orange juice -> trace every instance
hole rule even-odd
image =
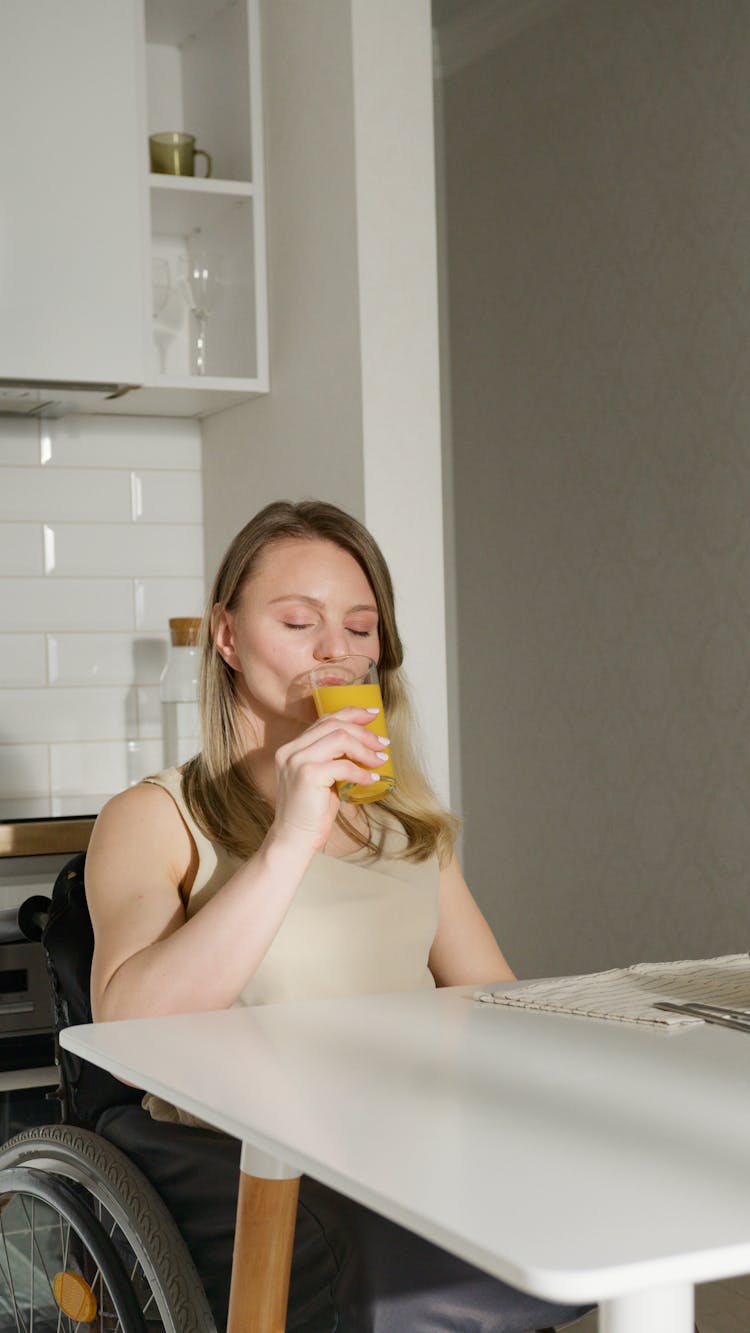
[[[338,685],[313,685],[313,695],[318,717],[345,707],[378,708],[379,712],[365,727],[380,736],[387,736],[387,732],[380,686],[374,683],[361,683]],[[358,784],[350,782],[336,782],[336,788],[341,799],[354,803],[365,803],[380,799],[394,789],[395,784],[393,765],[390,757],[383,763],[377,763],[374,753],[370,770],[380,772],[382,780],[368,784]]]

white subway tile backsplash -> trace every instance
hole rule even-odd
[[[168,629],[169,618],[188,616],[199,616],[203,615],[205,595],[203,581],[199,579],[175,578],[171,579],[135,579],[135,608],[136,628],[140,631],[163,632]]]
[[[0,738],[8,744],[15,745],[62,741],[103,740],[125,740],[134,736],[135,698],[133,689],[128,687],[103,687],[95,689],[76,689],[36,690],[10,689],[2,692],[3,716]]]
[[[128,630],[133,628],[133,581],[129,579],[56,579],[42,578],[0,579],[0,602],[3,608],[4,628],[10,631],[30,631],[81,630],[85,631]]]
[[[55,817],[75,816],[81,814],[82,798],[80,794],[66,796],[48,796],[49,806],[49,814]],[[87,793],[85,802],[86,812],[95,815],[99,812],[109,798],[113,794],[106,790],[101,793]]]
[[[39,441],[40,423],[36,420],[25,420],[21,418],[6,418],[0,421],[0,467],[11,466],[33,466],[40,462],[40,445]]]
[[[43,570],[42,553],[42,526],[37,523],[18,523],[0,524],[0,575],[5,576],[42,574]],[[0,472],[0,491],[2,488],[2,472]]]
[[[39,801],[40,813],[79,813],[82,797],[95,811],[110,794],[163,767],[159,678],[167,657],[169,617],[202,614],[204,599],[200,424],[196,421],[72,416],[61,420],[0,419],[0,603],[4,615],[0,640],[0,793],[5,811],[24,798]]]
[[[147,776],[158,772],[164,767],[162,741],[158,739],[129,741],[125,744],[114,742],[91,742],[54,744],[50,746],[50,791],[54,797],[63,799],[100,792],[113,794],[133,785]]]
[[[45,744],[31,745],[19,745],[0,743],[0,798],[10,798],[21,796],[45,796],[49,790],[49,765],[48,748]],[[0,741],[4,742],[6,738],[5,717],[0,719]]]
[[[152,635],[132,638],[134,670],[133,679],[134,684],[154,684],[158,682],[167,660],[169,641],[169,633],[162,636]]]
[[[102,791],[114,793],[124,789],[148,774],[163,768],[161,740],[157,738],[154,742],[130,742],[126,744],[107,742],[56,744],[50,745],[50,781],[52,794],[64,796]]]
[[[201,473],[201,432],[199,423],[191,420],[89,416],[73,416],[41,423],[49,441],[50,466],[121,469],[191,470]]]
[[[127,785],[131,786],[140,781],[145,777],[160,772],[167,766],[164,760],[163,745],[162,738],[156,740],[143,740],[127,742]]]
[[[54,574],[65,576],[84,575],[94,567],[99,577],[120,576],[192,576],[200,578],[203,570],[203,530],[200,524],[73,524],[57,523],[46,527],[54,533]]]
[[[5,522],[25,519],[46,522],[57,520],[82,521],[128,521],[131,516],[129,472],[88,469],[55,470],[41,467],[8,467],[3,469],[0,490],[0,521]]]
[[[158,523],[201,524],[203,518],[201,477],[199,473],[136,470],[133,475],[133,518],[142,523]],[[138,497],[137,510],[135,498],[137,492]]]
[[[47,794],[40,795],[15,797],[4,797],[2,806],[4,818],[9,821],[14,819],[49,818],[52,812],[50,806],[52,798]],[[0,901],[3,906],[17,905],[28,896],[28,892],[15,890],[15,897],[10,898],[14,891],[12,886],[6,903],[5,874],[7,862],[3,862],[3,878],[0,882]],[[47,881],[51,889],[54,882],[55,875],[54,870]],[[32,862],[39,859],[30,857],[27,859]],[[12,862],[21,858],[8,858]],[[65,858],[61,858],[61,864],[64,864]],[[50,861],[50,870],[54,866]]]
[[[83,634],[56,634],[47,636],[50,684],[69,685],[106,685],[135,683],[150,684],[158,682],[167,658],[168,636],[137,637],[133,634]]]
[[[46,685],[44,638],[41,634],[4,634],[0,635],[0,687]],[[2,712],[0,711],[0,735],[2,730]],[[0,695],[0,710],[2,706],[2,700]]]
[[[136,687],[137,713],[137,734],[140,739],[160,738],[162,733],[162,725],[160,691],[160,685],[142,685]]]

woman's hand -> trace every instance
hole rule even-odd
[[[365,728],[373,719],[373,713],[363,708],[347,707],[320,718],[300,736],[279,748],[275,757],[277,780],[276,813],[272,832],[318,851],[325,847],[341,803],[333,784],[343,780],[365,785],[377,780],[379,775],[374,770],[385,761],[384,740]]]

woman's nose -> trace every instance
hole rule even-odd
[[[345,631],[334,627],[328,627],[318,638],[314,652],[315,660],[326,661],[347,656],[350,650]]]

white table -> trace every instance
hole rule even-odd
[[[551,1300],[600,1303],[601,1333],[693,1333],[693,1283],[750,1271],[750,1036],[706,1025],[670,1034],[630,1025],[538,1014],[472,1002],[470,990],[458,988],[92,1025],[65,1030],[63,1046],[178,1105],[243,1141],[243,1179],[309,1174],[513,1284]],[[231,1328],[245,1328],[233,1287]]]

